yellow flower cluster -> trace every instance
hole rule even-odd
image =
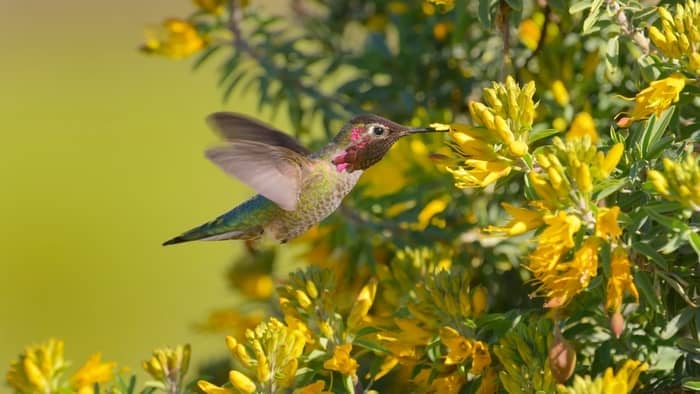
[[[639,361],[633,360],[627,360],[617,373],[613,373],[613,368],[607,368],[602,377],[600,376],[592,380],[590,376],[581,377],[576,374],[572,386],[566,386],[560,385],[556,387],[559,394],[618,394],[631,393],[637,383],[640,373],[648,370],[648,365]]]
[[[186,20],[175,18],[171,18],[164,21],[162,25],[158,28],[146,29],[145,34],[146,40],[142,47],[143,52],[161,55],[175,59],[185,58],[197,52],[206,46],[207,42],[206,38],[197,31],[196,27]]]
[[[155,349],[150,359],[142,363],[144,370],[154,379],[158,382],[160,388],[168,392],[176,392],[183,387],[183,379],[188,369],[191,355],[191,349],[190,344],[173,348],[169,348]]]
[[[696,74],[700,74],[700,3],[692,0],[688,0],[685,4],[676,4],[675,9],[675,16],[671,14],[667,8],[663,7],[657,7],[657,11],[659,15],[661,23],[661,30],[655,26],[651,26],[648,31],[650,39],[654,44],[666,57],[678,60],[688,68],[688,70]]]
[[[450,125],[450,135],[454,142],[459,155],[466,159],[456,167],[448,168],[456,180],[456,186],[461,188],[484,187],[509,174],[514,167],[518,168],[520,159],[528,153],[528,137],[534,120],[536,103],[532,100],[535,90],[534,82],[530,82],[522,87],[518,86],[513,78],[509,76],[504,84],[494,83],[492,88],[484,88],[483,95],[485,103],[473,101],[469,103],[471,117],[476,127],[459,124]]]
[[[588,134],[581,137],[567,136],[566,140],[555,137],[552,144],[541,149],[535,153],[535,168],[539,170],[528,173],[530,183],[541,200],[531,201],[529,209],[503,204],[506,210],[513,218],[504,226],[488,226],[485,231],[498,232],[513,236],[544,227],[537,237],[537,246],[530,254],[528,267],[539,285],[536,293],[547,298],[545,306],[555,308],[568,304],[574,296],[587,288],[590,280],[598,274],[599,249],[602,242],[618,243],[618,239],[622,232],[618,225],[619,207],[597,207],[592,194],[601,188],[621,159],[624,147],[621,143],[615,144],[606,154],[597,150]],[[621,249],[615,255],[616,264],[608,283],[608,299],[606,303],[614,312],[621,306],[623,294],[626,289],[637,299],[638,295],[631,277],[629,264],[621,257],[625,250]]]
[[[613,145],[607,154],[597,150],[591,139],[586,136],[582,138],[570,138],[565,141],[557,137],[553,138],[553,145],[544,148],[535,154],[536,162],[540,166],[540,171],[531,171],[528,175],[530,183],[544,204],[549,208],[556,208],[572,206],[579,206],[588,202],[596,185],[608,178],[617,165],[623,154],[624,145],[620,143]]]
[[[68,365],[64,358],[64,344],[62,340],[50,339],[45,343],[40,345],[27,347],[18,360],[12,362],[6,376],[7,382],[16,392],[36,394],[44,393],[73,392],[80,394],[94,394],[94,384],[109,382],[112,378],[117,365],[113,362],[103,363],[99,353],[92,355],[87,362],[74,373],[68,383],[62,379],[63,374]]]
[[[665,198],[672,201],[676,201],[688,208],[696,211],[700,211],[700,156],[698,156],[688,153],[684,160],[676,162],[668,158],[663,158],[663,171],[649,170],[647,175],[656,191]]]
[[[227,345],[232,354],[246,370],[246,373],[233,369],[229,373],[229,380],[232,386],[240,392],[250,394],[258,391],[267,392],[274,392],[293,386],[298,365],[298,359],[304,350],[305,342],[304,334],[298,330],[291,329],[275,318],[271,319],[258,325],[254,330],[248,330],[246,334],[246,344],[240,343],[230,336],[226,338]],[[217,393],[223,393],[225,389],[212,384],[206,381],[200,380],[198,385],[201,390],[208,394]]]

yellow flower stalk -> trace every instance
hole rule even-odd
[[[650,39],[663,55],[671,59],[679,60],[682,65],[689,71],[696,74],[700,73],[700,49],[698,45],[700,42],[700,8],[697,2],[692,0],[688,0],[685,4],[676,4],[675,9],[675,17],[666,7],[658,7],[657,11],[659,15],[661,23],[661,30],[655,26],[649,27],[648,32]]]
[[[333,370],[345,375],[355,375],[356,372],[359,365],[355,359],[350,356],[350,353],[352,349],[352,344],[348,343],[336,346],[332,357],[324,362],[323,367],[328,370]]]
[[[146,40],[141,49],[147,53],[151,53],[161,55],[175,59],[185,58],[197,52],[206,46],[207,42],[205,38],[197,31],[196,27],[186,20],[176,18],[172,18],[164,21],[161,27],[146,30],[145,34]]]
[[[154,349],[152,357],[148,360],[143,362],[142,366],[147,373],[154,379],[162,383],[166,389],[176,391],[183,387],[183,379],[188,369],[191,355],[191,349],[189,344],[170,348]]]
[[[425,230],[431,222],[434,216],[442,212],[446,209],[447,205],[447,200],[444,198],[438,198],[429,202],[420,212],[417,219],[417,223],[413,227],[418,230]],[[437,227],[444,227],[444,222],[442,225]]]
[[[454,147],[458,155],[465,159],[456,166],[447,168],[454,176],[457,187],[464,188],[485,187],[510,173],[513,168],[518,168],[517,162],[528,153],[528,137],[535,115],[535,104],[532,98],[535,91],[534,81],[519,87],[510,75],[504,84],[494,83],[491,88],[485,88],[483,92],[484,103],[473,101],[469,103],[470,116],[477,127],[456,124],[450,125],[450,135],[455,143]]]
[[[100,353],[96,353],[90,357],[86,363],[71,377],[71,385],[78,394],[94,394],[94,385],[97,383],[104,383],[110,381],[113,377],[114,371],[116,368],[116,362],[110,362],[104,363],[100,361],[101,357]]]
[[[7,383],[16,391],[24,393],[52,393],[57,391],[60,386],[59,378],[66,367],[63,350],[64,346],[63,341],[51,338],[45,343],[40,345],[27,347],[18,360],[12,362],[6,376]]]
[[[658,116],[664,111],[679,100],[680,92],[685,88],[686,79],[684,75],[680,73],[675,73],[666,78],[651,82],[649,86],[641,91],[633,98],[624,98],[635,101],[635,105],[629,116],[632,121],[646,118],[653,114]]]
[[[229,374],[231,384],[238,390],[245,393],[251,393],[257,390],[269,391],[272,386],[281,389],[287,388],[293,385],[298,365],[298,359],[303,352],[306,342],[306,336],[301,330],[287,326],[275,318],[261,323],[254,329],[246,330],[246,344],[240,343],[232,337],[226,337],[226,344],[233,356],[242,364],[246,371],[231,370]],[[205,381],[199,381],[198,385],[205,392],[204,386],[213,393],[217,393],[220,388]]]
[[[639,361],[633,360],[627,360],[617,373],[614,373],[612,368],[607,368],[603,375],[593,379],[589,376],[582,377],[578,375],[574,376],[573,384],[569,386],[560,385],[556,387],[559,394],[609,394],[630,393],[636,385],[640,374],[648,369],[648,365]]]
[[[629,260],[628,255],[625,249],[621,247],[617,247],[612,251],[611,266],[611,275],[607,283],[606,298],[606,309],[613,312],[619,312],[621,307],[624,293],[626,290],[634,297],[635,302],[639,302],[639,294],[632,277],[630,269],[631,264]]]
[[[656,191],[666,199],[678,202],[685,207],[696,211],[700,211],[700,155],[689,154],[684,159],[678,162],[672,160],[668,158],[662,159],[663,167],[663,171],[649,170],[647,174],[650,181]]]
[[[580,112],[575,116],[569,129],[566,135],[567,139],[579,138],[584,136],[588,136],[594,144],[597,142],[599,137],[597,133],[593,117],[587,112]]]

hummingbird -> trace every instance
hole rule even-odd
[[[284,243],[300,235],[335,211],[345,197],[354,187],[364,170],[380,161],[396,141],[411,134],[443,131],[431,127],[411,128],[373,114],[357,115],[345,124],[335,137],[317,152],[311,152],[291,136],[266,124],[243,115],[229,112],[218,112],[207,116],[207,123],[226,142],[222,145],[213,147],[205,151],[205,156],[229,175],[243,182],[255,190],[258,194],[215,219],[185,232],[163,243],[168,245],[197,240],[226,240],[231,239],[254,240],[263,236]]]

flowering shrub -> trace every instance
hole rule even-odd
[[[242,301],[237,309],[215,311],[200,329],[224,333],[233,366],[210,366],[188,373],[190,346],[157,350],[142,366],[153,379],[142,385],[97,355],[68,377],[61,340],[27,348],[6,374],[9,386],[19,393],[99,392],[152,392],[259,393],[428,392],[443,393],[546,392],[577,393],[700,390],[699,340],[700,170],[699,136],[700,2],[652,7],[628,0],[540,2],[474,0],[436,1],[292,1],[284,13],[271,13],[255,2],[194,1],[196,9],[189,17],[167,19],[159,29],[148,31],[143,51],[172,58],[194,58],[194,68],[215,62],[224,99],[254,88],[259,96],[259,108],[285,109],[298,137],[310,146],[320,147],[352,114],[371,111],[404,123],[450,130],[446,137],[422,136],[402,142],[366,174],[339,212],[294,242],[306,251],[290,260],[277,258],[278,247],[249,246],[247,254],[233,263],[228,280]]]

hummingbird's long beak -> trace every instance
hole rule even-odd
[[[447,132],[450,130],[448,129],[439,129],[432,127],[421,127],[419,128],[409,128],[406,132],[406,134],[424,133],[437,132]]]

